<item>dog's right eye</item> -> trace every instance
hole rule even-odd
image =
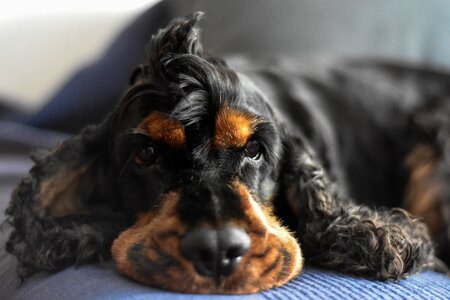
[[[250,158],[254,160],[259,160],[261,157],[261,147],[259,142],[255,140],[251,140],[246,144],[245,151],[245,155]]]
[[[157,155],[155,150],[154,147],[153,147],[149,145],[145,145],[137,149],[134,155],[133,159],[136,164],[140,166],[146,166],[153,163],[156,159]]]

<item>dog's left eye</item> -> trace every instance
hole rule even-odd
[[[259,160],[261,157],[261,147],[259,142],[255,140],[251,140],[246,144],[245,151],[245,155],[250,158],[254,160]]]
[[[142,166],[146,166],[152,163],[156,160],[156,155],[157,157],[156,151],[153,146],[147,145],[146,145],[139,148],[135,151],[133,159],[136,164]]]

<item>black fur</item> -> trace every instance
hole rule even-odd
[[[6,246],[8,251],[19,259],[19,274],[26,276],[40,270],[59,270],[73,264],[98,261],[109,257],[111,243],[122,230],[130,226],[137,212],[158,208],[159,195],[194,182],[197,188],[185,188],[179,212],[184,223],[191,224],[223,214],[239,219],[238,205],[232,201],[235,195],[221,184],[236,176],[248,186],[262,204],[274,203],[280,218],[295,229],[308,262],[356,275],[384,280],[401,278],[424,269],[443,267],[435,257],[435,249],[424,224],[401,209],[375,208],[400,206],[408,175],[403,165],[406,156],[419,142],[429,145],[440,155],[434,179],[446,183],[446,189],[441,191],[444,205],[448,210],[450,197],[450,121],[450,75],[420,68],[377,62],[342,62],[329,64],[310,73],[302,71],[302,66],[294,61],[268,66],[266,62],[249,62],[237,72],[222,60],[206,55],[201,46],[197,24],[202,14],[196,14],[190,18],[176,20],[153,36],[149,49],[149,61],[133,73],[129,89],[107,120],[97,126],[89,127],[44,157],[37,160],[29,175],[19,185],[6,212],[14,229]],[[261,143],[263,159],[256,163],[244,158],[241,149],[211,151],[204,143],[214,135],[214,122],[217,111],[224,103],[260,119],[253,138]],[[187,151],[170,150],[163,145],[152,144],[160,154],[156,164],[145,170],[137,169],[130,159],[136,148],[148,142],[133,130],[148,113],[154,110],[165,113],[180,121],[185,126]],[[62,216],[53,216],[51,211],[42,211],[40,190],[44,181],[82,168],[87,168],[79,179],[65,184],[75,190],[81,201],[81,212]],[[216,207],[208,195],[213,194],[232,200]],[[197,193],[204,195],[197,203],[188,200]],[[448,242],[448,236],[441,239],[443,245]],[[446,233],[450,232],[447,218]]]

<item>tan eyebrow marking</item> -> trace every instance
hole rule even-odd
[[[244,147],[253,134],[253,131],[257,123],[257,119],[243,112],[224,106],[218,111],[215,124],[215,133],[213,139],[213,146],[220,148],[240,148]]]
[[[185,143],[185,135],[184,128],[180,122],[161,113],[157,112],[153,112],[147,116],[138,126],[139,130],[144,130],[149,136],[153,140],[157,142],[161,142],[174,147],[182,147]]]

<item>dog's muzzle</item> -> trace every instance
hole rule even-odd
[[[242,183],[235,182],[229,185],[208,187],[204,185],[173,191],[162,196],[161,201],[162,205],[156,210],[139,214],[135,224],[124,232],[113,242],[112,253],[120,272],[142,283],[175,291],[193,293],[245,294],[267,289],[283,284],[299,273],[302,267],[303,261],[300,247],[294,237],[281,225],[268,208],[261,205]]]

